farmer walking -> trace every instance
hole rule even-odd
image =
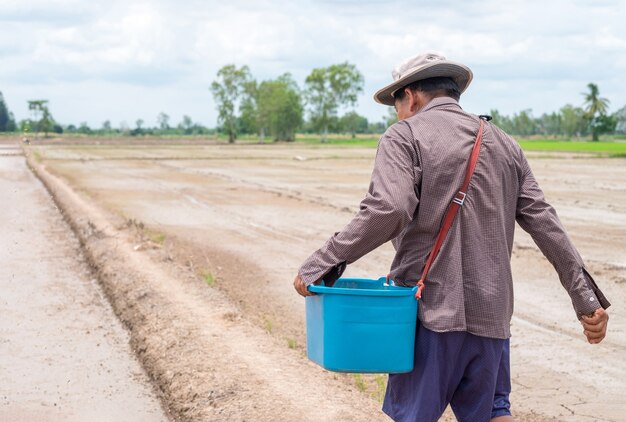
[[[399,121],[388,129],[380,139],[369,190],[353,220],[304,262],[294,282],[294,287],[303,296],[311,295],[306,286],[319,282],[330,273],[340,274],[344,267],[391,239],[396,251],[390,274],[397,286],[420,286],[420,300],[415,349],[415,367],[411,373],[390,375],[382,411],[397,421],[437,421],[449,403],[458,420],[470,422],[513,420],[510,411],[509,337],[513,305],[513,286],[510,262],[516,221],[532,238],[554,267],[567,293],[589,343],[599,343],[605,337],[608,319],[605,309],[610,305],[586,269],[582,259],[566,233],[554,209],[546,202],[520,147],[511,137],[482,117],[465,112],[457,102],[474,77],[469,68],[437,54],[427,53],[410,58],[392,71],[393,82],[378,91],[373,98],[379,103],[395,107]],[[451,206],[458,209],[438,252],[433,247]],[[479,155],[467,189],[461,190],[472,151]]]

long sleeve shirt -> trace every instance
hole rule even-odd
[[[509,338],[513,305],[513,286],[510,262],[516,221],[528,233],[554,267],[578,317],[610,305],[585,268],[583,261],[564,229],[554,209],[546,202],[521,148],[513,139],[494,125],[486,123],[478,162],[464,202],[428,275],[419,308],[419,320],[428,329],[439,332],[466,331],[476,335],[495,338]],[[437,97],[415,115],[391,126],[380,139],[370,186],[357,214],[344,229],[334,235],[304,262],[298,273],[307,285],[317,281],[336,266],[343,263],[349,264],[390,240],[397,251],[389,272],[396,285],[414,286],[419,278],[438,233],[444,213],[460,187],[479,125],[479,118],[462,110],[457,101],[448,97]]]

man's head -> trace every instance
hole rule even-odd
[[[461,92],[456,82],[451,77],[434,77],[413,82],[399,89],[392,93],[394,100],[394,107],[398,115],[398,119],[402,120],[410,117],[420,110],[434,98],[445,96],[450,97],[458,101],[460,98]]]
[[[394,82],[379,90],[374,96],[375,101],[390,106],[395,106],[400,119],[406,118],[418,111],[433,98],[440,96],[449,96],[458,100],[461,93],[465,91],[472,79],[473,75],[470,69],[462,64],[446,60],[444,56],[434,53],[426,53],[410,58],[392,70],[392,75]],[[412,114],[406,115],[405,111]]]

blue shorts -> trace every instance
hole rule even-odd
[[[491,418],[510,414],[509,392],[511,388],[510,381],[509,340],[481,337],[465,332],[451,332],[439,333],[426,329],[418,322],[416,335],[415,358],[415,366],[412,372],[401,374],[390,374],[382,410],[395,421],[404,421],[437,422],[449,403],[459,422],[488,422]]]

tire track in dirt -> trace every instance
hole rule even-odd
[[[328,207],[343,212],[353,214],[357,211],[358,207],[352,209],[349,207],[336,205],[320,196],[316,196],[306,195],[297,190],[281,188],[275,188],[266,184],[258,182],[246,180],[245,178],[236,177],[219,171],[209,171],[211,170],[195,171],[191,170],[163,162],[157,163],[161,167],[183,173],[190,173],[205,176],[219,178],[235,185],[243,185],[256,191],[260,191],[270,193],[280,197],[284,197],[299,201],[305,201],[318,206]]]

